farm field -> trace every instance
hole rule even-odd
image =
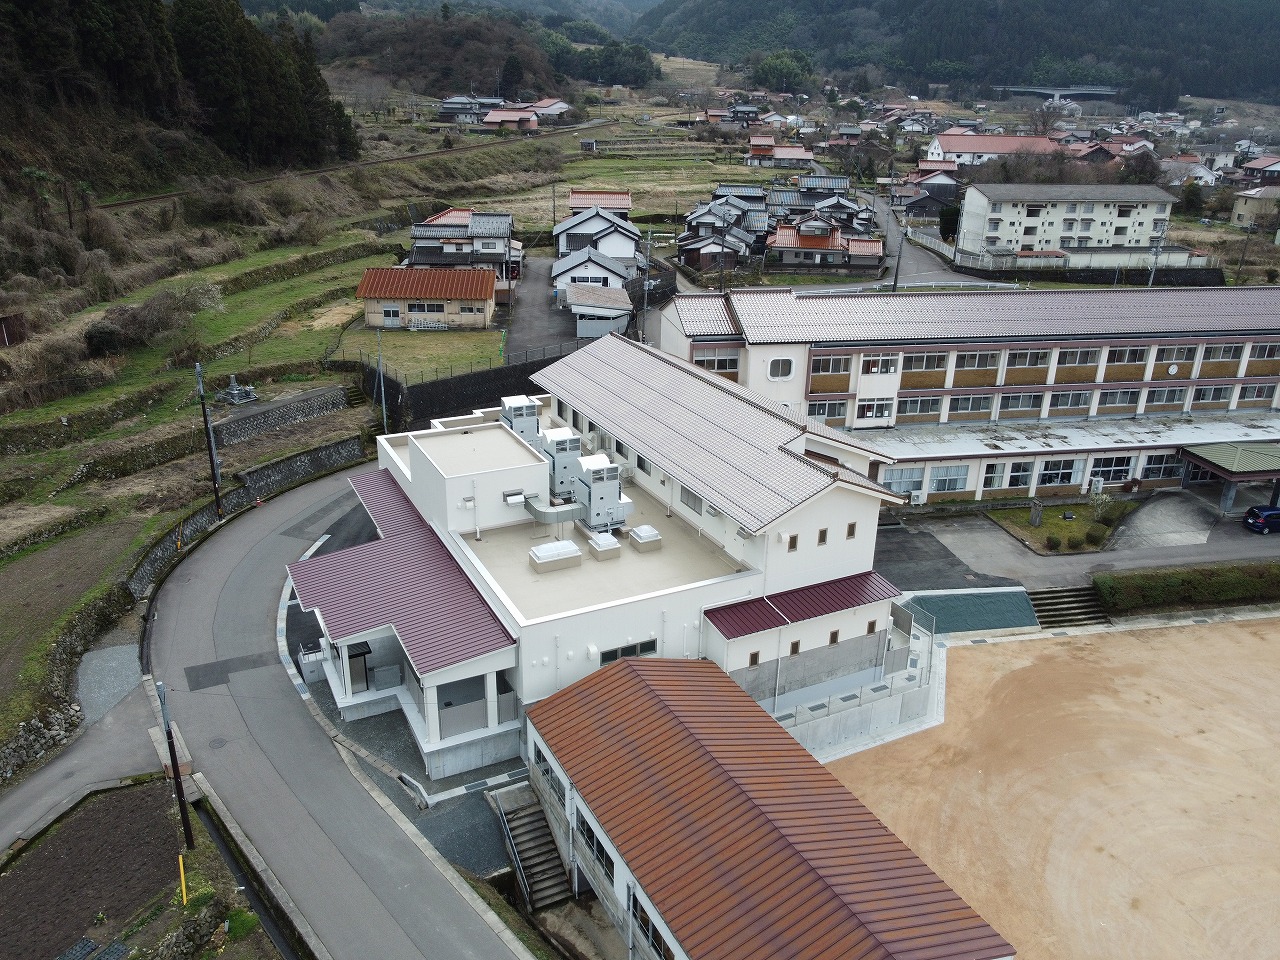
[[[1201,953],[1254,958],[1276,957],[1274,904],[1280,899],[1280,873],[1274,853],[1280,840],[1280,761],[1273,747],[1280,733],[1280,651],[1272,641],[1277,622],[1259,620],[953,648],[947,652],[947,717],[944,725],[832,763],[829,769],[1017,948],[1020,960],[1159,959]]]

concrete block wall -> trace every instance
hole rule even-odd
[[[885,641],[882,631],[874,634],[844,639],[837,644],[805,651],[793,657],[787,655],[785,646],[781,661],[766,661],[756,668],[743,668],[730,673],[731,678],[759,703],[773,698],[776,689],[779,695],[844,676],[852,675],[880,664],[880,654]]]
[[[344,409],[347,405],[346,390],[340,386],[310,394],[294,401],[278,405],[254,414],[216,424],[213,429],[218,445],[227,446],[248,440],[270,430],[302,422]]]

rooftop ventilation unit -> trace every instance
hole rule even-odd
[[[501,421],[525,442],[538,449],[538,403],[523,394],[501,398]]]
[[[611,531],[624,525],[633,507],[632,501],[622,493],[619,466],[610,462],[604,453],[579,458],[577,462],[578,469],[575,481],[575,499],[585,506],[584,526],[595,532]]]
[[[581,438],[568,428],[554,428],[544,432],[541,436],[541,453],[549,461],[550,479],[550,495],[554,497],[574,498],[574,482],[578,472],[578,460],[582,457]]]

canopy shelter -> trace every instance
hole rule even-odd
[[[1231,510],[1240,483],[1272,481],[1271,506],[1280,505],[1280,444],[1272,442],[1251,441],[1247,442],[1224,442],[1181,447],[1179,453],[1184,460],[1223,480],[1223,490],[1220,502],[1220,511],[1225,513]]]

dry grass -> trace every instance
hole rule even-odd
[[[664,79],[675,82],[687,87],[699,87],[715,85],[719,70],[718,64],[679,57],[669,56],[663,58],[660,63]]]

